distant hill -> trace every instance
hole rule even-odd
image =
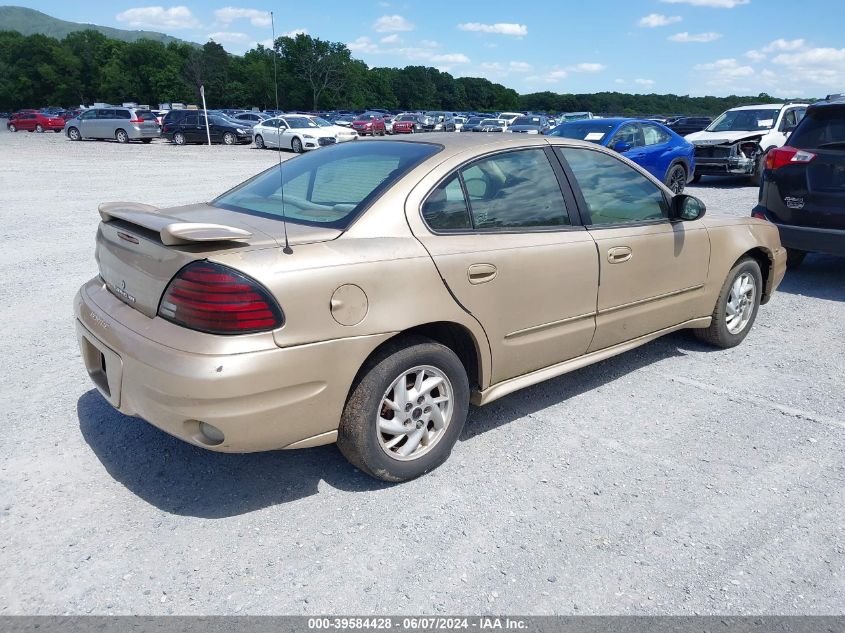
[[[77,23],[58,19],[33,9],[16,6],[0,6],[0,31],[5,30],[17,31],[24,35],[41,34],[61,39],[73,32],[91,29],[97,31],[110,38],[131,42],[141,39],[149,39],[161,42],[165,44],[172,42],[185,42],[178,38],[157,32],[140,30],[127,30],[90,24]]]

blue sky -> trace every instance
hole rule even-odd
[[[765,92],[782,96],[818,96],[845,91],[845,0],[604,0],[600,2],[522,0],[393,2],[373,0],[269,1],[145,3],[135,0],[100,3],[49,0],[24,4],[59,18],[123,28],[156,30],[201,43],[212,37],[232,53],[241,53],[259,42],[270,43],[269,10],[275,11],[277,35],[301,30],[320,38],[347,43],[355,56],[372,66],[432,65],[458,76],[483,76],[524,93],[545,90],[560,92],[591,92],[609,90],[699,95],[754,94]]]

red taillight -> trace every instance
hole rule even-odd
[[[263,287],[245,275],[222,265],[203,261],[190,264],[181,270],[171,281],[164,293],[159,306],[158,315],[167,320],[191,329],[216,334],[241,334],[268,331],[280,327],[283,323],[283,315],[277,303]]]
[[[791,164],[805,164],[811,162],[816,156],[816,154],[788,146],[784,146],[780,148],[775,148],[769,151],[766,156],[765,168],[771,170],[776,170],[784,166]]]

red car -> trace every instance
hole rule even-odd
[[[65,121],[62,117],[49,115],[37,112],[14,113],[7,123],[7,127],[10,132],[15,132],[19,130],[43,132],[51,130],[57,133],[62,132],[65,125]]]
[[[420,116],[412,114],[403,114],[396,118],[393,123],[393,134],[417,133],[424,130],[422,120]]]
[[[386,129],[383,114],[379,113],[368,112],[363,114],[356,116],[352,123],[352,128],[361,136],[369,135],[376,136],[376,135],[383,136],[386,134]]]

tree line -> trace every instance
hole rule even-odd
[[[0,31],[0,111],[29,107],[90,105],[95,102],[119,103],[127,100],[154,106],[164,102],[199,103],[199,87],[204,85],[208,108],[240,107],[274,109],[277,101],[282,110],[359,109],[374,107],[408,110],[484,111],[523,110],[556,112],[585,110],[599,113],[636,114],[664,113],[715,114],[729,107],[771,97],[694,97],[670,95],[638,95],[610,92],[591,94],[560,94],[548,92],[520,95],[514,90],[484,78],[456,77],[432,67],[370,68],[363,61],[354,59],[346,44],[326,41],[304,34],[276,39],[273,49],[258,45],[241,56],[231,55],[213,40],[202,46],[179,42],[163,43],[146,39],[128,42],[109,38],[93,29],[71,33],[61,40],[38,34],[26,36],[13,31]],[[279,88],[274,80],[274,55]]]

